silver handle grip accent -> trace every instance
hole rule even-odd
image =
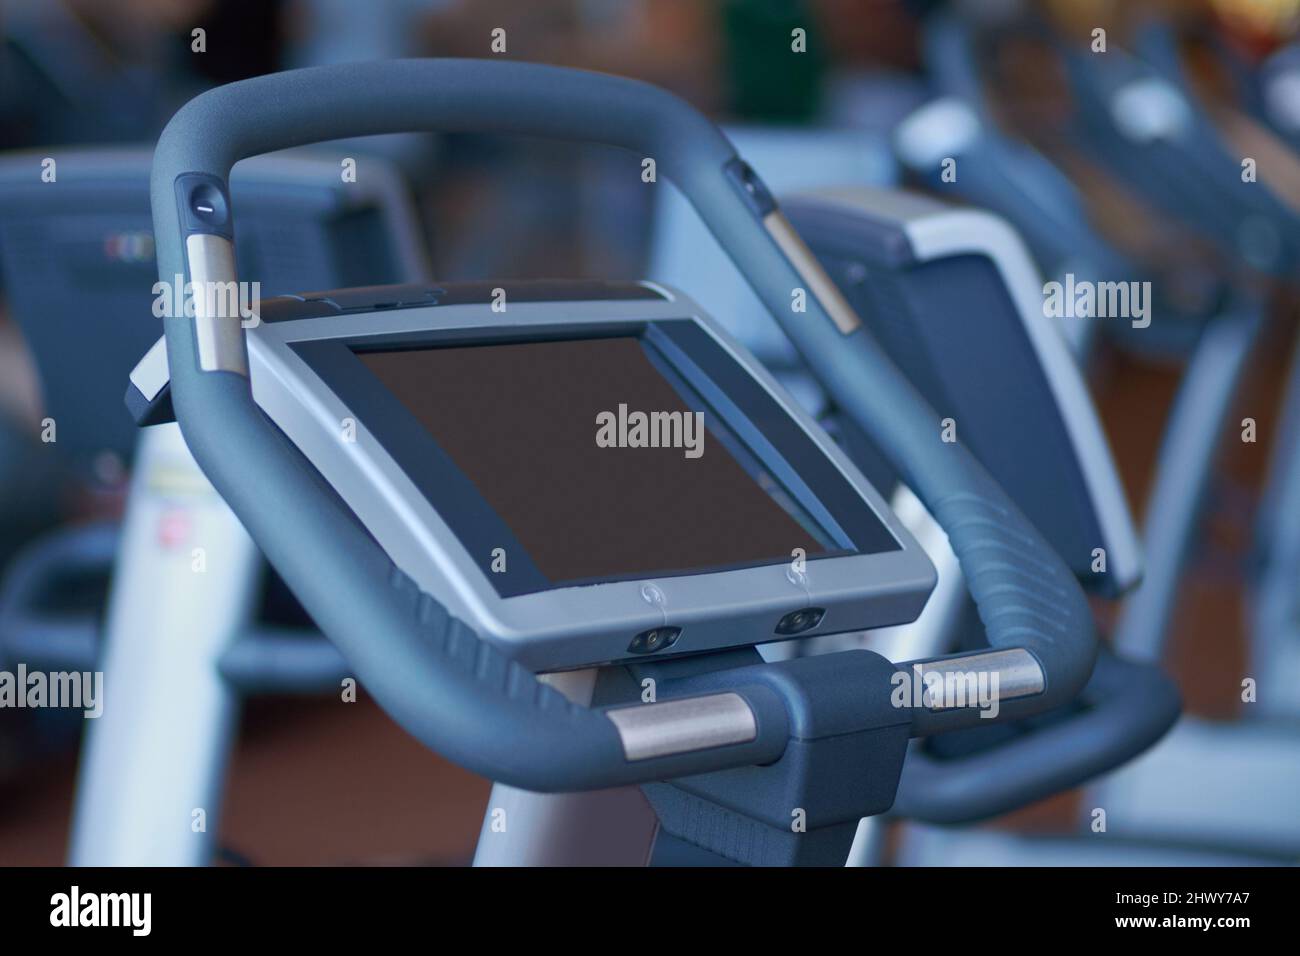
[[[751,741],[757,738],[757,722],[749,704],[738,694],[729,692],[610,710],[607,715],[617,729],[627,761],[636,761],[697,751]]]

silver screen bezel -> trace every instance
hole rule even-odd
[[[935,583],[935,572],[928,558],[875,490],[814,421],[804,413],[754,358],[683,296],[663,290],[671,299],[650,299],[511,303],[504,315],[487,304],[441,305],[262,323],[248,331],[253,396],[266,413],[330,483],[394,561],[425,590],[512,657],[536,671],[569,669],[627,659],[630,637],[663,624],[682,628],[681,637],[664,654],[689,653],[784,639],[772,631],[774,623],[791,610],[811,605],[828,609],[824,623],[806,636],[904,623],[917,617]],[[689,319],[698,323],[752,375],[826,455],[900,545],[896,551],[826,557],[807,563],[802,582],[782,564],[566,587],[502,598],[425,496],[365,426],[292,347],[294,343],[439,329],[529,328],[562,322],[567,326],[626,324],[631,328],[664,319]],[[343,441],[349,419],[354,440]]]

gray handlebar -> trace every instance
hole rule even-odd
[[[1084,710],[1064,715],[1056,723],[1037,728],[1013,740],[957,759],[937,760],[914,748],[907,758],[891,815],[944,826],[969,823],[1008,813],[1050,795],[1073,787],[1128,761],[1154,744],[1174,725],[1180,713],[1180,697],[1172,681],[1154,664],[1121,660],[1109,651],[1102,651],[1091,679],[1078,698]]]
[[[657,171],[678,186],[842,407],[871,435],[948,533],[994,648],[1021,651],[1039,675],[1025,694],[1001,706],[1007,720],[1054,708],[1071,699],[1089,678],[1096,650],[1091,614],[1073,576],[972,456],[961,445],[941,443],[939,418],[875,343],[722,133],[683,100],[641,82],[555,67],[498,61],[424,60],[379,62],[316,68],[255,78],[206,92],[182,108],[164,130],[154,158],[152,197],[160,277],[234,281],[234,258],[210,255],[231,232],[227,180],[232,164],[249,155],[323,140],[413,130],[455,130],[541,136],[616,145],[656,160]],[[788,721],[779,697],[763,686],[739,690],[752,718],[750,735],[645,759],[633,759],[612,718],[568,703],[413,589],[300,453],[266,420],[251,397],[243,332],[234,318],[200,315],[165,319],[173,406],[194,457],[302,602],[394,718],[432,748],[492,778],[533,790],[572,790],[659,779],[774,759],[783,750]],[[979,718],[973,708],[917,711],[913,731],[927,733],[967,726]],[[791,311],[793,290],[806,289],[807,312]]]
[[[157,142],[151,184],[159,270],[165,280],[185,271],[176,186],[177,177],[189,173],[211,176],[225,183],[235,162],[258,154],[339,138],[414,131],[483,132],[608,144],[652,157],[689,194],[717,187],[716,173],[737,154],[718,128],[681,99],[649,84],[608,75],[515,62],[445,59],[383,61],[303,69],[263,76],[215,88],[191,100],[173,116]]]

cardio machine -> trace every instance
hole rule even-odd
[[[1061,323],[1085,368],[1103,337],[1135,352],[1186,363],[1182,379],[1162,440],[1143,531],[1147,571],[1143,584],[1126,602],[1115,629],[1115,643],[1129,653],[1149,657],[1168,632],[1177,591],[1208,498],[1210,481],[1239,383],[1264,321],[1259,297],[1224,283],[1166,275],[1151,277],[1150,325],[1134,329],[1125,320],[1080,316]],[[987,38],[976,15],[939,9],[925,18],[925,47],[938,99],[902,123],[896,141],[899,159],[933,191],[951,193],[1003,215],[1024,235],[1042,270],[1055,280],[1125,282],[1148,275],[1093,228],[1075,186],[1044,155],[1004,134],[997,126],[979,70]],[[957,159],[959,172],[955,183],[944,183],[939,174],[943,156]],[[1123,147],[1092,148],[1100,156],[1123,155]],[[1214,179],[1236,176],[1232,165],[1216,169]],[[1139,98],[1129,111],[1139,111],[1145,101]],[[1153,169],[1144,166],[1143,177],[1154,178]]]
[[[58,474],[84,489],[89,498],[111,502],[120,492],[142,436],[116,401],[119,382],[156,338],[152,224],[148,206],[149,150],[120,148],[54,150],[58,180],[45,184],[39,175],[43,153],[23,152],[0,155],[0,269],[9,309],[37,374],[43,414],[57,427],[42,456]],[[261,158],[241,166],[235,177],[235,190],[258,211],[248,219],[240,254],[266,294],[329,282],[414,280],[425,274],[412,214],[399,181],[385,163],[363,159],[359,183],[342,184],[336,159],[325,154],[301,153]],[[93,592],[105,589],[120,534],[116,521],[67,524],[34,543],[14,565],[0,597],[0,653],[43,666],[90,667],[97,657],[102,593],[87,611],[44,600],[77,572],[92,577]]]
[[[1168,33],[1149,26],[1134,37],[1141,58],[1118,57],[1091,64],[1078,51],[1067,51],[1068,76],[1079,107],[1080,124],[1099,151],[1099,158],[1118,171],[1145,165],[1146,171],[1138,183],[1203,234],[1219,239],[1241,267],[1240,283],[1256,282],[1261,273],[1277,284],[1292,281],[1300,248],[1300,217],[1261,181],[1243,182],[1237,159],[1199,109]],[[1102,795],[1124,811],[1110,815],[1114,827],[1129,837],[1153,836],[1165,840],[1270,856],[1292,856],[1300,846],[1300,831],[1290,797],[1300,785],[1300,764],[1295,760],[1297,737],[1286,721],[1252,718],[1255,704],[1248,704],[1240,721],[1221,723],[1188,719],[1143,761],[1108,781]],[[1259,709],[1264,717],[1294,713],[1294,694],[1276,666],[1285,662],[1291,630],[1254,627],[1251,671],[1271,705]],[[1170,111],[1175,121],[1157,138],[1142,141],[1123,126],[1124,105],[1152,89],[1182,108]],[[1207,758],[1227,763],[1211,786],[1188,787]],[[1256,598],[1264,611],[1273,606],[1272,577],[1266,571],[1256,583]],[[1163,194],[1156,192],[1158,172],[1172,165],[1197,181],[1184,183],[1181,176],[1165,177]],[[1133,649],[1146,655],[1160,654],[1162,643],[1152,640]],[[1285,462],[1289,442],[1282,432],[1278,462]],[[1282,623],[1272,616],[1250,621],[1257,625]],[[1147,809],[1154,800],[1166,808],[1158,816]],[[1285,568],[1285,545],[1280,553]]]
[[[1284,853],[1294,845],[1294,828],[1279,796],[1296,788],[1288,735],[1262,725],[1218,726],[1188,719],[1148,755],[1092,789],[1087,805],[1107,808],[1109,832],[1117,837],[1164,841],[1163,847],[1110,840],[1103,847],[1083,841],[996,840],[978,835],[929,834],[913,844],[912,860],[960,859],[993,862],[1208,862],[1243,861],[1232,852]],[[1242,185],[1239,169],[1204,121],[1197,117],[1186,89],[1176,77],[1112,50],[1103,56],[1067,50],[1068,72],[1080,103],[1081,144],[1148,198],[1202,230],[1257,269],[1285,273],[1292,223],[1261,184]],[[1162,447],[1145,533],[1151,577],[1127,604],[1116,629],[1116,648],[1143,659],[1153,658],[1165,643],[1180,574],[1193,540],[1209,474],[1235,391],[1261,324],[1258,304],[1247,295],[1200,332]],[[973,43],[955,20],[942,23],[948,52],[969,62]],[[1202,769],[1212,761],[1225,769],[1210,780]],[[1171,165],[1185,178],[1164,176]]]
[[[649,284],[421,286],[306,294],[268,303],[253,328],[196,303],[195,318],[165,318],[166,351],[156,347],[133,374],[128,400],[143,423],[176,417],[199,464],[370,693],[408,732],[456,762],[524,792],[568,793],[640,784],[664,835],[743,863],[842,863],[861,817],[888,809],[911,738],[1024,718],[1069,704],[1088,681],[1096,651],[1090,611],[1067,567],[960,442],[943,442],[939,417],[893,364],[811,255],[759,179],[712,124],[676,98],[639,82],[519,63],[434,60],[359,64],[272,75],[220,88],[195,99],[172,119],[156,150],[153,193],[160,273],[235,282],[232,241],[238,219],[224,181],[241,156],[327,138],[423,128],[549,136],[618,145],[650,158],[681,188],[842,410],[873,442],[946,532],[983,623],[984,647],[897,666],[865,649],[765,663],[756,645],[904,622],[917,616],[933,584],[934,569],[868,480],[744,350],[680,293]],[[984,688],[983,707],[955,702],[958,674]],[[686,429],[703,415],[703,454],[693,459]],[[510,814],[484,833],[511,833]]]
[[[1260,687],[1257,709],[1272,718],[1300,714],[1300,701],[1292,677],[1300,660],[1300,643],[1295,640],[1293,603],[1296,530],[1289,522],[1297,483],[1295,440],[1297,405],[1300,400],[1300,365],[1294,359],[1289,366],[1275,438],[1276,447],[1269,465],[1254,531],[1254,560],[1252,564],[1253,607],[1249,627],[1251,642],[1251,669]],[[1179,53],[1177,36],[1166,23],[1146,22],[1135,38],[1135,50],[1192,104],[1194,96]],[[1272,230],[1300,237],[1300,215],[1265,189],[1261,192],[1270,200]],[[1271,270],[1280,281],[1293,281],[1294,267]],[[1261,79],[1284,86],[1287,80],[1261,68]],[[1282,161],[1280,156],[1260,159],[1261,175],[1269,162]],[[1279,99],[1282,94],[1274,89],[1272,96]]]
[[[1300,511],[1300,442],[1300,348],[1295,350],[1289,365],[1272,453],[1254,527],[1251,583],[1253,591],[1249,614],[1251,671],[1261,686],[1256,708],[1269,718],[1290,718],[1300,711],[1296,679],[1300,672],[1300,617],[1295,584],[1300,564],[1300,528],[1295,524]],[[1232,82],[1236,107],[1269,127],[1294,150],[1300,142],[1300,46],[1293,41],[1274,50],[1258,62],[1251,61],[1218,29],[1198,38],[1214,52]],[[1155,22],[1145,24],[1137,39],[1137,50],[1184,90],[1188,87],[1178,50],[1178,40],[1171,26]]]
[[[1197,278],[1163,275],[1149,282],[1149,326],[1134,329],[1124,320],[1082,316],[1061,322],[1080,362],[1087,366],[1103,337],[1134,353],[1185,362],[1182,380],[1163,435],[1142,532],[1146,579],[1125,601],[1114,631],[1115,644],[1130,656],[1153,657],[1150,649],[1167,635],[1177,595],[1210,490],[1211,477],[1239,383],[1262,326],[1262,307],[1255,296]],[[900,124],[895,146],[901,162],[933,191],[954,194],[1003,215],[1024,235],[1042,270],[1057,282],[1127,282],[1147,277],[1139,266],[1102,237],[1090,223],[1081,197],[1067,177],[1044,155],[1000,131],[980,75],[988,25],[970,10],[938,8],[923,21],[926,56],[937,98]],[[939,172],[944,157],[956,159],[958,172],[955,183],[944,182]],[[998,30],[1012,27],[994,16]]]
[[[174,425],[140,432],[118,402],[121,380],[156,336],[152,222],[149,213],[149,150],[56,150],[57,182],[40,182],[40,154],[11,154],[0,160],[0,258],[12,313],[39,373],[46,414],[57,423],[57,440],[44,450],[98,496],[126,493],[122,519],[62,525],[22,552],[0,586],[0,656],[33,667],[104,671],[109,704],[100,718],[87,722],[69,851],[73,864],[206,864],[215,857],[226,759],[233,740],[242,696],[261,693],[315,693],[338,687],[345,665],[266,568],[254,545],[199,471]],[[232,178],[234,194],[249,207],[240,238],[241,262],[267,293],[340,282],[416,280],[426,274],[412,212],[400,180],[383,160],[361,155],[355,182],[344,182],[335,154],[302,152],[260,157],[240,165]],[[207,814],[209,825],[160,838],[154,808],[184,801]],[[201,574],[193,565],[199,540],[206,550]],[[123,490],[116,484],[129,465],[132,478]]]
[[[1250,269],[1284,279],[1293,274],[1300,257],[1300,215],[1270,188],[1265,177],[1254,179],[1243,176],[1242,160],[1197,103],[1171,34],[1154,23],[1135,30],[1133,55],[1113,45],[1105,55],[1094,55],[1064,41],[1057,42],[1074,105],[1074,143],[1159,208],[1220,246],[1226,255]]]
[[[782,200],[787,216],[871,332],[937,411],[950,416],[965,442],[1021,506],[1089,589],[1110,598],[1130,591],[1142,574],[1137,539],[1104,435],[1074,357],[1057,323],[1041,313],[1038,275],[1022,242],[1004,222],[982,210],[955,207],[904,190],[842,186],[797,192]],[[1157,740],[1177,716],[1177,696],[1157,669],[1106,656],[1079,706],[1049,727],[1020,728],[1018,762],[1006,746],[995,760],[983,759],[988,740],[972,734],[958,748],[913,748],[891,816],[947,824],[995,817],[1119,765]],[[899,661],[958,647],[971,631],[960,567],[926,512],[822,394],[808,404],[879,487],[892,489],[891,504],[928,551],[938,570],[939,585],[917,623],[877,631],[804,640],[782,649],[796,657],[862,645]],[[788,374],[791,348],[772,318],[750,312],[727,320]],[[685,259],[660,249],[690,241],[705,251],[710,244],[674,217],[660,223],[654,259],[666,280],[678,277],[666,267]],[[883,848],[878,820],[863,821],[851,860],[858,865],[881,860]],[[728,267],[703,291],[709,303],[740,301],[740,275]],[[816,143],[804,141],[796,152],[806,165],[817,166]],[[1101,547],[1107,560],[1098,567],[1095,548]]]

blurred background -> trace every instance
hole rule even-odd
[[[129,369],[161,331],[150,310],[153,267],[147,155],[169,115],[192,96],[214,85],[295,66],[410,56],[495,56],[615,72],[668,87],[725,125],[775,193],[836,184],[904,186],[997,211],[1019,229],[1045,278],[1062,275],[1083,260],[1152,281],[1159,302],[1153,335],[1103,335],[1081,354],[1136,516],[1146,516],[1164,434],[1207,322],[1243,300],[1255,314],[1242,369],[1210,430],[1223,430],[1204,479],[1206,491],[1159,643],[1191,716],[1217,723],[1244,719],[1242,681],[1286,657],[1276,643],[1300,637],[1287,597],[1300,590],[1300,562],[1270,572],[1297,544],[1272,539],[1289,487],[1286,439],[1300,427],[1295,341],[1294,250],[1300,230],[1300,0],[943,3],[896,0],[228,0],[0,0],[0,666],[92,667],[102,649],[103,617],[137,438],[121,399]],[[422,278],[642,277],[668,278],[707,305],[735,276],[694,254],[695,231],[640,175],[640,158],[602,149],[451,135],[414,135],[335,144],[264,166],[242,163],[234,185],[242,277],[262,280],[264,294]],[[450,765],[402,734],[366,697],[339,707],[336,692],[309,683],[265,687],[245,698],[217,827],[221,861],[234,864],[468,863],[490,785]],[[0,864],[56,864],[66,859],[78,769],[80,714],[0,709]],[[986,825],[992,833],[1073,833],[1087,801],[1076,792]],[[1235,175],[1240,156],[1256,159],[1260,188],[1247,199],[1213,197],[1214,160]],[[257,614],[282,634],[310,626],[269,576]],[[1132,69],[1117,78],[1083,60],[1098,30]],[[1300,704],[1276,717],[1286,740],[1275,758],[1300,767]],[[1295,840],[1241,847],[1207,830],[1207,846],[1296,858]],[[1002,183],[969,176],[983,148],[1006,161]],[[337,196],[340,158],[354,158],[363,198]],[[1260,619],[1264,587],[1276,588],[1289,634]],[[940,158],[974,157],[953,184],[935,176]],[[1124,82],[1133,112],[1098,106]],[[55,160],[60,191],[41,181],[44,159]],[[1168,123],[1194,130],[1184,141],[1167,135]],[[1121,609],[1099,603],[1101,617],[1115,622]],[[1296,791],[1277,797],[1295,817]]]

